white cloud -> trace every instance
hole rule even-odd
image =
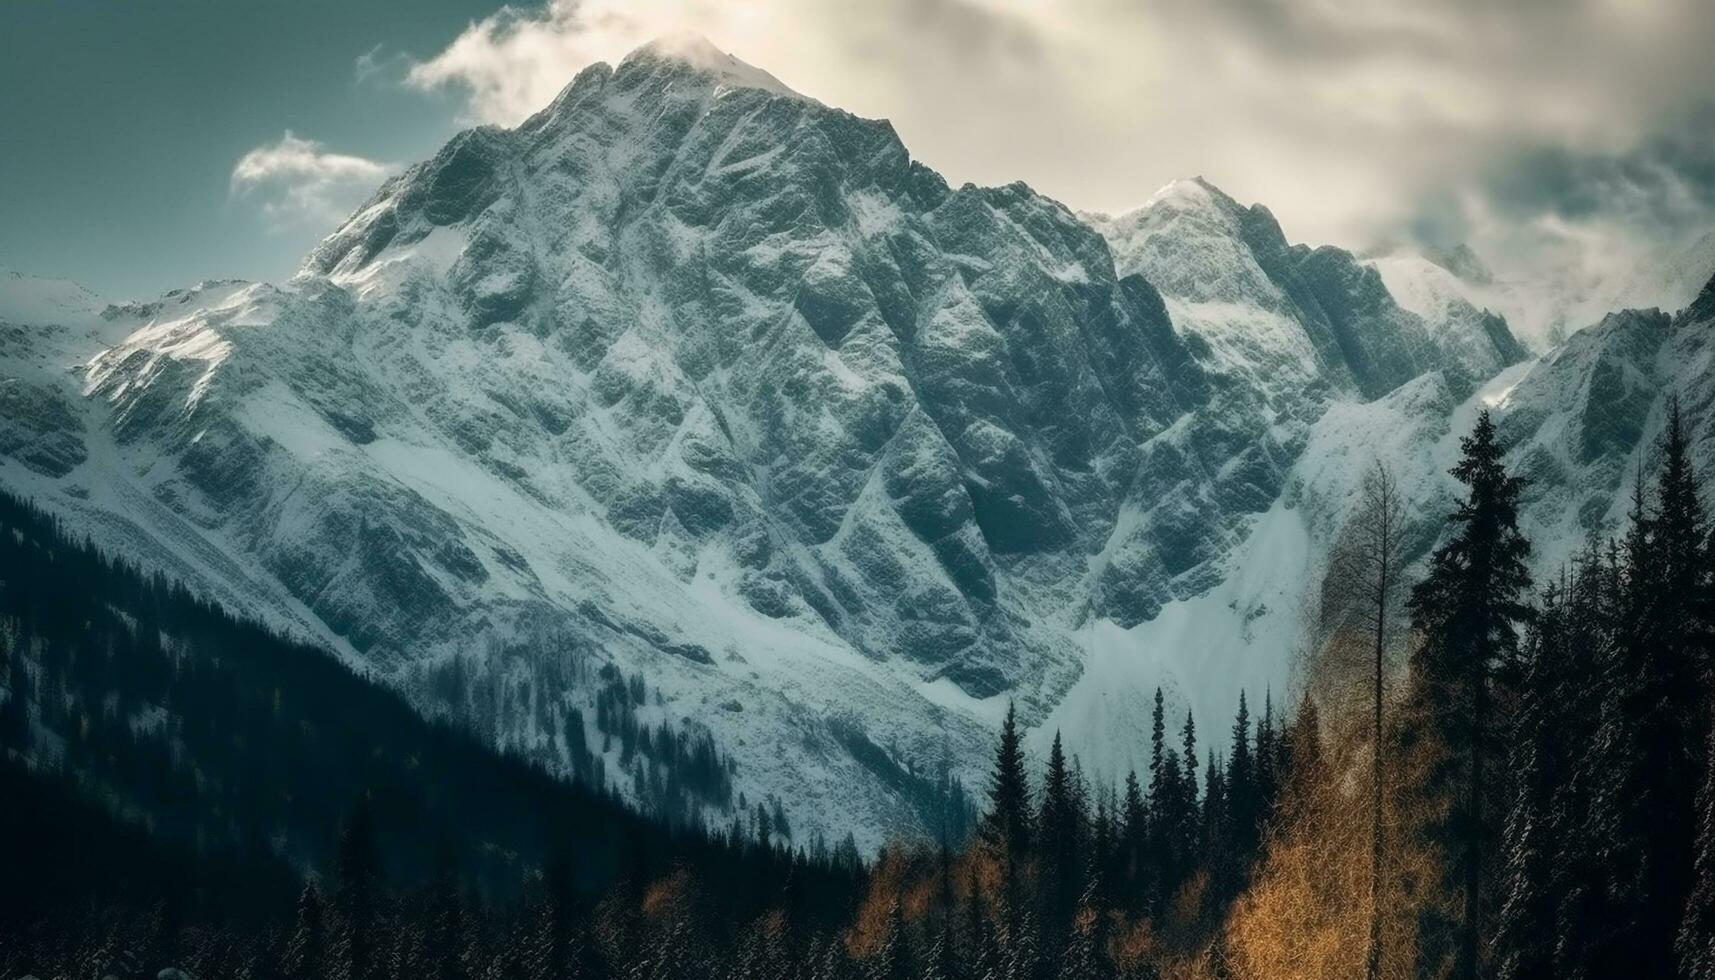
[[[508,8],[470,26],[438,55],[410,66],[406,85],[463,92],[471,120],[512,126],[548,103],[578,70],[595,61],[613,61],[661,34],[694,31],[812,98],[867,116],[891,119],[909,150],[952,181],[996,184],[1020,179],[1076,208],[1117,211],[1135,206],[1172,178],[1202,174],[1240,199],[1267,204],[1293,240],[1363,249],[1388,240],[1467,241],[1497,270],[1556,292],[1598,291],[1598,278],[1668,260],[1715,223],[1715,166],[1707,133],[1715,70],[1706,46],[1715,33],[1715,3],[1703,0],[1043,0],[548,0],[542,7]]]
[[[473,119],[512,125],[549,102],[581,66],[609,60],[660,34],[692,30],[824,103],[891,119],[912,151],[953,179],[993,183],[1022,179],[1076,207],[1118,210],[1135,204],[1173,177],[1201,173],[1243,199],[1266,201],[1296,238],[1354,243],[1414,216],[1423,194],[1478,177],[1501,153],[1533,141],[1612,151],[1625,147],[1690,98],[1715,92],[1715,63],[1704,50],[1715,29],[1715,5],[1703,0],[1514,0],[1052,0],[719,0],[551,0],[540,8],[508,8],[471,26],[438,55],[411,67],[408,85],[463,90]]]
[[[298,137],[288,129],[279,141],[256,147],[239,159],[231,174],[229,187],[232,198],[256,201],[265,219],[278,230],[307,225],[330,225],[339,221],[396,168],[390,165],[361,157],[330,152],[319,142]]]

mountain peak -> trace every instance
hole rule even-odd
[[[808,101],[804,96],[789,87],[771,74],[720,49],[704,36],[693,32],[681,32],[661,36],[633,50],[620,63],[620,68],[645,64],[671,64],[687,67],[700,74],[711,76],[727,87],[760,89],[776,95]]]
[[[1181,207],[1236,203],[1224,192],[1201,176],[1173,179],[1156,191],[1139,210],[1170,202],[1177,204]]]

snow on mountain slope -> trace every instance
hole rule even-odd
[[[0,482],[62,512],[106,545],[202,585],[228,604],[318,640],[436,710],[444,667],[462,656],[488,737],[553,767],[572,764],[565,726],[596,694],[568,677],[566,650],[585,651],[660,692],[648,716],[717,738],[750,800],[780,799],[798,829],[854,830],[865,847],[923,826],[936,809],[932,774],[944,767],[980,786],[996,721],[1015,697],[1038,746],[1062,726],[1094,770],[1112,776],[1141,756],[1148,697],[1159,682],[1195,712],[1217,751],[1239,693],[1285,688],[1300,602],[1362,449],[1443,425],[1509,357],[1504,326],[1478,337],[1394,300],[1382,274],[1339,250],[1289,245],[1271,217],[1200,182],[1177,183],[1135,214],[1086,222],[1023,185],[954,188],[910,157],[889,125],[815,103],[705,45],[676,39],[582,71],[550,105],[514,130],[475,128],[383,186],[283,284],[214,283],[103,311],[88,328],[3,325],[0,371],[22,393],[0,422]],[[622,793],[652,775],[614,748],[607,765]]]
[[[1533,546],[1532,564],[1539,579],[1555,574],[1593,535],[1614,535],[1623,527],[1633,480],[1653,474],[1656,442],[1665,423],[1668,398],[1678,397],[1691,433],[1694,458],[1703,472],[1715,472],[1715,281],[1711,279],[1695,302],[1674,316],[1651,310],[1613,313],[1539,357],[1506,369],[1467,398],[1460,398],[1438,374],[1428,375],[1371,404],[1336,407],[1319,421],[1293,474],[1294,490],[1305,512],[1334,529],[1351,514],[1364,466],[1379,459],[1393,469],[1407,495],[1415,551],[1423,553],[1435,542],[1458,488],[1448,473],[1479,410],[1492,410],[1511,465],[1526,478],[1522,525]]]
[[[1435,331],[1439,344],[1452,351],[1455,359],[1477,378],[1486,377],[1498,368],[1524,360],[1529,352],[1511,333],[1504,318],[1474,304],[1470,288],[1453,272],[1422,254],[1397,253],[1365,262],[1380,274],[1383,284],[1401,308],[1419,317]]]
[[[0,268],[0,319],[16,323],[85,323],[97,317],[105,304],[85,288],[68,280],[29,276],[16,271]]]
[[[1551,262],[1525,273],[1497,274],[1485,266],[1467,246],[1446,250],[1422,250],[1405,247],[1385,248],[1369,262],[1383,274],[1402,305],[1409,305],[1405,294],[1418,294],[1428,303],[1459,300],[1504,319],[1519,342],[1540,353],[1616,310],[1631,308],[1681,309],[1692,302],[1705,282],[1715,273],[1715,234],[1714,230],[1683,246],[1666,246],[1638,257],[1604,256],[1598,265],[1582,254],[1559,264]]]
[[[1523,357],[1503,323],[1473,323],[1466,310],[1439,306],[1409,307],[1374,270],[1340,248],[1289,245],[1272,215],[1263,206],[1244,207],[1200,178],[1169,183],[1139,209],[1117,217],[1089,216],[1109,241],[1121,273],[1138,272],[1163,292],[1177,329],[1227,354],[1226,359],[1273,378],[1285,390],[1309,379],[1347,381],[1372,398],[1428,370],[1452,364],[1479,379]]]

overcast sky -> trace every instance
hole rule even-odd
[[[1523,264],[1538,253],[1581,251],[1583,261],[1639,255],[1715,228],[1715,3],[1705,0],[871,0],[561,0],[504,9],[476,0],[298,0],[292,4],[209,0],[6,0],[0,17],[0,266],[72,277],[115,296],[139,295],[214,276],[279,278],[383,178],[473,122],[514,123],[545,103],[586,63],[614,59],[657,34],[693,30],[818,100],[893,121],[913,154],[957,183],[1023,180],[1076,208],[1124,211],[1176,176],[1203,175],[1243,201],[1267,203],[1294,240],[1362,248],[1382,239],[1477,240]]]

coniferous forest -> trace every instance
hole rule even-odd
[[[426,721],[400,698],[318,651],[240,621],[169,582],[97,552],[23,500],[0,502],[0,977],[153,977],[169,967],[194,976],[316,980],[626,978],[873,978],[877,980],[1078,980],[1082,978],[1676,977],[1715,980],[1715,550],[1705,474],[1694,472],[1676,409],[1648,471],[1637,473],[1629,520],[1546,581],[1535,581],[1518,511],[1526,483],[1510,469],[1492,420],[1480,416],[1452,473],[1463,489],[1438,548],[1412,555],[1391,474],[1375,468],[1316,597],[1321,630],[1305,652],[1299,691],[1240,698],[1231,721],[1171,716],[1158,690],[1146,768],[1112,784],[1090,778],[1056,738],[1044,760],[1027,754],[1018,717],[1008,712],[974,829],[951,804],[936,839],[895,841],[877,854],[791,838],[768,808],[737,806],[719,749],[689,733],[640,729],[663,810],[637,814],[614,797],[592,755],[564,781],[529,759],[496,754],[458,724]],[[643,684],[594,667],[604,723],[619,731]],[[1198,723],[1231,725],[1220,754],[1199,747]]]

